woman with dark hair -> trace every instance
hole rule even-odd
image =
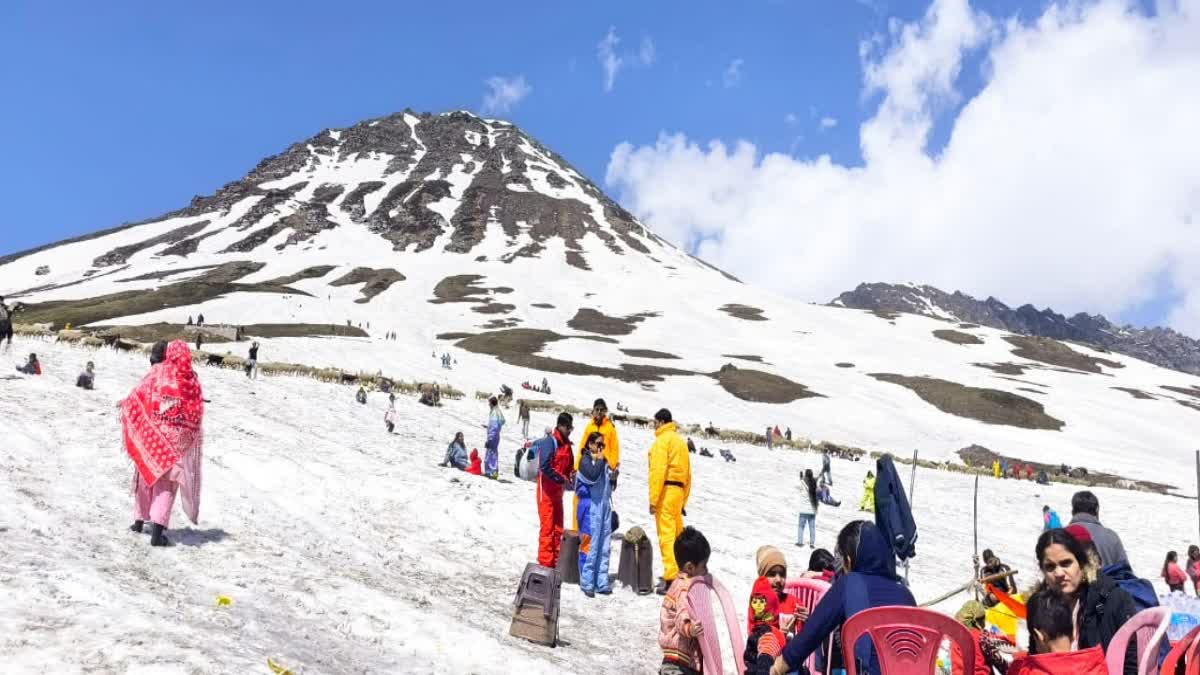
[[[1182,569],[1178,566],[1178,556],[1176,551],[1169,551],[1166,556],[1161,574],[1164,580],[1172,592],[1184,592],[1184,586],[1188,578]]]
[[[591,431],[582,447],[581,457],[575,480],[575,490],[586,492],[586,499],[581,499],[578,511],[580,543],[580,587],[586,596],[592,597],[597,593],[607,595],[612,593],[608,577],[610,545],[613,530],[611,500],[611,491],[617,470],[606,450],[606,439],[601,431]]]
[[[895,557],[890,546],[878,528],[871,522],[859,520],[847,524],[838,535],[836,550],[842,562],[842,572],[816,607],[800,632],[789,642],[771,670],[771,675],[783,675],[798,670],[806,659],[812,654],[850,617],[866,609],[883,606],[916,606],[913,596],[901,583],[895,571]],[[880,675],[880,668],[869,638],[864,637],[855,646],[855,656],[863,666],[859,671],[872,675]]]
[[[1088,549],[1088,542],[1083,541],[1071,532],[1061,528],[1046,531],[1038,538],[1035,553],[1043,578],[1038,587],[1050,587],[1068,597],[1077,609],[1075,614],[1076,632],[1072,648],[1078,650],[1099,645],[1107,651],[1109,643],[1120,628],[1137,611],[1132,597],[1113,580],[1100,572],[1097,559]],[[1125,656],[1124,674],[1131,675],[1137,674],[1136,651],[1128,650]],[[1031,640],[1030,653],[1036,653],[1036,647]]]
[[[811,469],[806,469],[802,477],[802,493],[799,502],[799,516],[798,535],[796,543],[796,547],[802,547],[806,525],[809,531],[809,548],[815,548],[815,520],[819,504],[816,481]]]
[[[1188,549],[1187,573],[1193,584],[1198,597],[1200,595],[1200,546],[1194,545],[1190,545]]]

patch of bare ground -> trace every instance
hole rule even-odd
[[[436,335],[436,339],[441,340],[459,340],[473,336],[473,333],[461,332],[448,332]]]
[[[1016,378],[1012,377],[1000,376],[999,379],[1003,379],[1019,383],[1030,386],[1043,388],[1044,389],[1050,389],[1049,385],[1047,385],[1031,381]]]
[[[1015,347],[1012,353],[1019,357],[1046,364],[1088,373],[1103,374],[1102,365],[1111,368],[1124,368],[1122,363],[1087,355],[1072,349],[1061,342],[1047,338],[1024,336],[1007,336],[1003,338]]]
[[[767,321],[769,317],[766,317],[761,309],[745,305],[730,303],[720,307],[719,310],[728,314],[733,317],[748,321]]]
[[[722,354],[723,357],[736,359],[758,363],[766,363],[761,356],[744,354]]]
[[[534,308],[545,309],[553,309],[554,305],[546,303],[534,303],[530,306]]]
[[[311,295],[290,286],[266,283],[236,283],[236,280],[261,269],[266,263],[240,261],[223,264],[198,277],[153,289],[125,291],[84,299],[37,303],[28,305],[21,315],[22,320],[29,323],[49,323],[54,330],[68,323],[79,326],[103,322],[111,319],[201,303],[236,292]]]
[[[151,343],[159,341],[183,340],[190,343],[195,339],[195,335],[186,333],[182,324],[159,323],[138,325],[102,325],[90,327],[84,331],[95,331],[96,335],[111,336],[118,336],[125,341],[144,343]],[[203,339],[206,344],[231,342],[226,337],[213,333],[205,333]]]
[[[1002,375],[1011,375],[1015,376],[1024,375],[1029,366],[1017,364],[1010,362],[1005,363],[995,363],[991,364],[983,363],[974,363],[973,365],[977,367],[987,369]]]
[[[193,267],[175,268],[143,274],[128,278],[113,280],[119,283],[124,283],[136,281],[153,280],[159,280],[185,273],[215,268],[218,265],[203,265]]]
[[[848,362],[840,362],[835,364],[837,368],[854,368],[855,364]]]
[[[143,250],[162,244],[173,245],[198,233],[209,224],[209,220],[201,220],[174,229],[154,237],[138,242],[113,249],[93,260],[93,266],[100,267],[125,264],[131,256]]]
[[[1155,397],[1143,391],[1134,388],[1120,387],[1111,387],[1112,389],[1124,392],[1131,395],[1133,398],[1143,400],[1155,400]]]
[[[957,383],[929,377],[915,377],[886,373],[871,373],[871,377],[881,381],[899,385],[908,388],[925,401],[945,413],[977,420],[985,423],[1012,426],[1029,429],[1060,430],[1065,423],[1048,415],[1041,404],[1019,395],[1000,390],[970,387]]]
[[[785,404],[803,398],[824,397],[805,386],[780,376],[758,370],[740,369],[731,364],[726,364],[716,373],[711,374],[727,392],[736,397],[746,401],[776,404]]]
[[[480,327],[486,330],[492,330],[517,327],[521,323],[519,319],[513,318],[500,318],[492,320]]]
[[[360,328],[334,324],[278,323],[280,324],[253,324],[242,326],[243,334],[248,337],[273,338],[298,337],[327,337],[331,336],[352,337],[368,337],[368,333]],[[96,326],[92,328],[97,334],[110,335],[117,335],[126,340],[144,343],[149,343],[161,340],[169,341],[179,339],[190,342],[195,339],[195,334],[185,331],[185,326],[180,324],[156,323],[140,325],[114,325]],[[227,338],[215,333],[204,333],[204,344],[231,342]]]
[[[681,358],[669,353],[647,349],[635,349],[620,349],[621,352],[629,356],[641,358],[656,359],[678,359]]]
[[[513,288],[503,287],[488,288],[483,285],[485,277],[478,275],[454,275],[440,280],[433,290],[434,298],[428,301],[433,304],[464,303],[476,304],[472,311],[483,314],[493,314],[508,313],[515,310],[515,305],[496,303],[493,296],[497,294],[513,293]]]
[[[542,372],[582,376],[599,376],[634,383],[656,382],[673,375],[687,376],[698,375],[694,372],[651,365],[623,364],[618,368],[599,367],[540,355],[541,351],[548,343],[571,338],[547,330],[523,328],[512,328],[468,336],[456,342],[456,346],[474,353],[492,356],[507,364]]]
[[[1162,389],[1200,399],[1200,387],[1194,386],[1190,388],[1179,387],[1167,385],[1161,385]]]
[[[961,329],[974,329],[980,327],[976,324],[968,323],[961,323],[957,326]]]
[[[875,309],[871,310],[865,310],[879,318],[892,322],[899,318],[900,314],[892,311],[879,309]]]
[[[1017,390],[1040,395],[1046,395],[1047,392],[1043,390],[1039,390],[1026,387],[1017,387]]]
[[[940,329],[931,332],[936,338],[959,345],[970,345],[983,344],[984,340],[974,335],[956,330],[944,329]]]
[[[271,324],[251,324],[242,327],[244,336],[268,338],[303,337],[370,337],[366,331],[358,327],[332,324],[276,323]]]
[[[576,250],[567,250],[565,254],[567,264],[578,269],[586,271],[590,271],[591,269],[581,252]]]
[[[362,304],[367,303],[376,296],[390,288],[396,282],[405,280],[404,276],[396,270],[388,268],[375,269],[364,267],[358,267],[345,275],[331,282],[330,286],[345,286],[359,284],[364,284],[360,290],[362,297],[355,299],[355,303]]]
[[[1200,412],[1200,403],[1178,399],[1176,399],[1176,402],[1181,405]]]
[[[581,308],[567,324],[572,329],[609,336],[620,335],[628,335],[633,333],[637,325],[648,318],[657,317],[658,313],[650,312],[635,314],[623,317],[606,315],[594,309],[588,308]]]
[[[323,277],[333,270],[336,266],[328,265],[322,265],[318,266],[314,266],[303,269],[293,274],[279,277],[266,282],[275,284],[286,285],[291,284],[301,280],[317,278]]]
[[[1084,467],[1069,467],[1069,473],[1064,475],[1062,471],[1062,465],[1047,464],[998,454],[983,446],[972,445],[957,452],[966,466],[990,472],[994,461],[1002,460],[1010,464],[1016,463],[1022,466],[1029,465],[1033,467],[1035,474],[1045,471],[1051,482],[1065,482],[1093,486],[1106,486],[1119,488],[1144,490],[1162,493],[1174,490],[1175,486],[1152,482],[1127,479],[1118,475],[1090,470]]]

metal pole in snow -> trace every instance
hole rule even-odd
[[[918,457],[918,450],[914,450],[912,469],[910,477],[909,494],[909,508],[912,509],[915,484],[915,479]],[[905,573],[904,576],[905,585],[907,586],[910,565],[907,559],[904,562]]]
[[[1198,501],[1198,511],[1200,511],[1200,450],[1196,450],[1197,479]]]
[[[973,516],[974,550],[973,563],[975,574],[975,579],[979,579],[979,562],[978,535],[978,496],[979,476],[976,474],[974,484]],[[974,584],[974,591],[975,600],[979,601],[980,590],[978,584]]]

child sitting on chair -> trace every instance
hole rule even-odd
[[[702,657],[699,639],[703,634],[703,624],[691,616],[687,602],[687,593],[694,577],[707,575],[707,563],[711,553],[710,545],[699,531],[689,526],[684,529],[674,543],[674,553],[680,571],[665,594],[660,612],[659,644],[663,652],[663,661],[659,671],[659,675],[699,675],[702,667]]]
[[[1075,635],[1073,602],[1059,591],[1048,587],[1042,587],[1026,601],[1027,623],[1031,639],[1031,650],[1029,655],[1015,660],[1008,671],[1008,675],[1050,675],[1060,673],[1071,673],[1075,675],[1104,675],[1108,673],[1104,652],[1100,646],[1079,650],[1073,650]]]

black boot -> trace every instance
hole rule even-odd
[[[143,525],[144,521],[140,520],[135,520],[129,529],[134,532],[139,533],[143,533]]]
[[[163,533],[164,529],[162,525],[155,523],[151,525],[151,537],[150,546],[171,546],[173,545],[167,537]]]

